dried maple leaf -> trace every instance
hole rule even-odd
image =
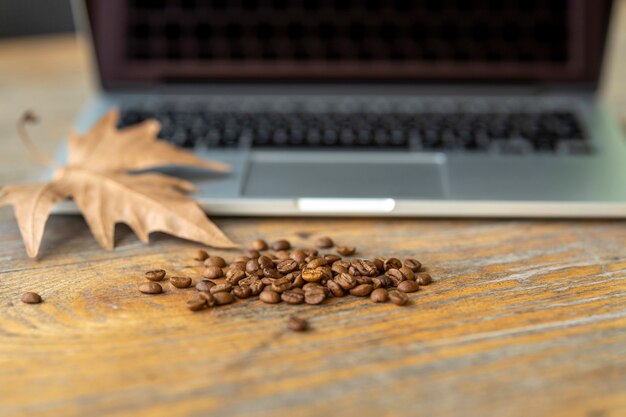
[[[121,130],[116,129],[118,111],[111,111],[100,120],[84,135],[72,133],[69,142],[69,164],[56,170],[53,181],[45,184],[6,186],[0,199],[0,206],[10,204],[14,206],[15,213],[28,255],[32,257],[37,256],[46,222],[54,205],[61,200],[72,198],[78,206],[94,236],[104,248],[113,249],[115,223],[126,223],[142,241],[148,242],[150,232],[159,231],[212,246],[227,248],[236,246],[217,226],[210,221],[195,201],[185,194],[195,189],[189,182],[166,175],[153,173],[128,174],[127,171],[141,170],[170,165],[191,166],[220,171],[227,171],[229,166],[213,161],[206,161],[158,139],[159,123],[152,119]]]

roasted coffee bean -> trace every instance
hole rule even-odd
[[[289,304],[300,304],[304,302],[305,297],[302,293],[290,290],[289,290],[282,292],[281,297],[282,301],[283,301]]]
[[[371,278],[371,283],[374,289],[377,289],[382,287],[383,286],[381,280],[377,277],[373,278]]]
[[[416,282],[420,285],[424,285],[424,286],[429,284],[432,282],[432,278],[430,274],[423,272],[422,273],[418,273],[416,276]]]
[[[213,256],[205,260],[204,265],[207,267],[212,267],[210,266],[222,268],[226,266],[226,261],[221,257],[217,256]]]
[[[274,268],[275,266],[275,262],[269,256],[263,255],[258,258],[258,263],[259,267],[263,269],[266,268]]]
[[[223,277],[224,274],[222,268],[217,266],[210,266],[206,268],[205,268],[203,272],[203,277],[209,279],[215,279]]]
[[[402,263],[399,259],[395,258],[391,257],[393,258],[386,259],[384,262],[384,267],[385,271],[389,270],[390,269],[399,269],[402,267]]]
[[[204,250],[198,250],[194,259],[198,261],[205,261],[208,257],[209,259],[209,254]]]
[[[21,299],[22,302],[28,304],[37,304],[42,302],[42,299],[40,295],[36,293],[32,292],[25,292],[27,293],[22,294]],[[151,283],[147,283],[145,284],[149,284]],[[155,284],[158,285],[160,284]]]
[[[224,305],[232,303],[235,301],[234,296],[228,292],[218,292],[213,294],[213,296],[215,299],[217,305]]]
[[[274,291],[270,290],[263,290],[259,295],[259,299],[263,302],[269,304],[276,304],[281,302],[281,298],[280,294]]]
[[[287,328],[292,331],[299,332],[305,331],[309,328],[307,320],[294,316],[292,316],[288,319],[287,324]]]
[[[211,281],[205,279],[197,283],[195,287],[198,291],[209,292],[211,288],[211,287],[215,286],[215,283]]]
[[[303,294],[305,293],[304,290],[302,288],[294,288],[289,291],[291,291],[305,295]]]
[[[317,258],[313,259],[307,263],[307,268],[310,269],[314,269],[318,267],[325,266],[327,265],[327,263],[325,259],[321,258]]]
[[[415,282],[417,281],[410,280],[406,280],[401,282],[397,285],[397,290],[406,293],[410,293],[418,291],[420,285]]]
[[[389,298],[394,304],[399,305],[405,305],[408,301],[408,297],[405,293],[398,291],[393,291],[389,292]]]
[[[360,275],[372,277],[377,275],[377,269],[376,265],[372,262],[367,260],[360,260],[359,259],[351,261],[351,265]]]
[[[317,257],[319,253],[317,249],[313,248],[305,248],[303,250],[306,256],[310,256]]]
[[[188,277],[184,277],[174,276],[175,277],[170,277],[169,281],[171,285],[177,288],[181,289],[190,287],[192,283],[192,279]]]
[[[311,287],[304,291],[304,299],[307,304],[313,305],[317,305],[323,302],[327,295],[326,291],[327,289],[323,287]]]
[[[270,278],[275,279],[283,277],[283,273],[282,275],[276,268],[264,268],[263,271],[263,275],[266,277]]]
[[[347,273],[349,268],[350,264],[348,261],[342,260],[340,260],[333,263],[331,269],[335,274]]]
[[[322,285],[318,283],[310,282],[311,283],[307,283],[301,288],[305,291],[309,289],[318,288],[322,288]]]
[[[340,297],[344,295],[345,295],[343,290],[342,287],[333,280],[329,280],[326,284],[327,287],[335,297]]]
[[[217,303],[217,302],[214,296],[209,292],[199,292],[197,295],[203,299],[205,300],[207,306],[210,307],[214,307]]]
[[[357,280],[357,285],[366,284],[373,284],[372,278],[368,277],[360,276],[355,276],[356,282]]]
[[[260,257],[261,255],[259,251],[252,249],[248,249],[243,255],[250,259],[256,259]]]
[[[393,282],[388,276],[384,275],[379,275],[379,276],[374,279],[376,279],[380,281],[381,285],[381,287],[386,288],[392,286],[393,286]]]
[[[237,261],[232,263],[231,263],[229,267],[230,270],[240,270],[245,272],[246,268],[246,265],[247,261]]]
[[[321,267],[313,269],[304,269],[302,272],[302,277],[305,281],[310,282],[317,282],[321,281],[325,274]]]
[[[290,290],[293,286],[291,280],[285,277],[274,280],[271,284],[271,286],[272,290],[278,293],[281,293],[285,291]]]
[[[151,281],[159,281],[163,280],[166,274],[166,271],[162,269],[157,269],[155,270],[151,270],[144,273],[145,278]]]
[[[302,249],[296,249],[290,254],[290,258],[295,261],[299,264],[302,264],[307,256],[305,253]]]
[[[245,272],[241,270],[237,269],[233,270],[229,270],[226,274],[226,281],[233,285],[237,285],[241,280],[245,278]]]
[[[306,284],[306,282],[302,277],[301,273],[297,274],[295,279],[293,281],[293,287],[301,287]]]
[[[350,290],[350,294],[354,296],[357,296],[361,297],[369,295],[373,290],[373,286],[370,284],[360,284]]]
[[[244,256],[238,256],[240,257],[236,257],[233,261],[233,263],[236,263],[243,262],[245,266],[245,263],[250,259]]]
[[[404,281],[405,279],[404,275],[397,269],[393,269],[386,270],[388,271],[384,274],[391,280],[393,286],[397,286],[400,282]]]
[[[162,293],[162,287],[159,283],[155,282],[147,282],[140,284],[138,288],[141,293],[153,295]]]
[[[315,246],[318,248],[330,248],[334,246],[334,242],[333,241],[330,237],[326,236],[322,236],[322,237],[317,238],[315,242]]]
[[[338,254],[344,256],[351,256],[356,252],[356,248],[353,246],[336,246],[335,249]]]
[[[259,272],[260,266],[258,260],[259,259],[250,259],[246,264],[246,272],[251,273],[256,273],[258,270]]]
[[[383,288],[377,288],[379,289],[375,289],[371,292],[370,297],[371,301],[377,303],[383,303],[389,300],[389,296],[387,290]]]
[[[251,291],[251,295],[255,296],[260,294],[263,290],[265,288],[265,284],[263,284],[260,280],[256,280],[249,284],[250,289]]]
[[[334,262],[341,260],[341,257],[337,255],[331,254],[326,254],[322,257],[326,260],[327,265],[333,265]]]
[[[294,271],[298,268],[298,263],[292,259],[286,259],[288,260],[280,261],[276,266],[276,268],[280,273],[285,274],[290,273]]]
[[[250,287],[246,285],[241,285],[243,286],[237,286],[233,288],[232,293],[238,298],[243,299],[247,298],[251,295],[251,291]]]
[[[418,272],[420,269],[422,265],[419,261],[411,258],[408,258],[404,260],[404,266],[411,269],[414,272]]]
[[[268,249],[268,245],[266,241],[261,239],[258,239],[254,241],[251,246],[252,249],[258,251],[264,251]]]
[[[187,308],[192,311],[199,311],[203,309],[207,306],[206,300],[202,297],[198,295],[196,295],[187,301]]]
[[[356,286],[357,282],[354,276],[351,275],[346,273],[343,273],[335,277],[335,282],[344,290],[350,290]]]
[[[415,275],[413,271],[410,268],[402,266],[399,270],[403,275],[406,281],[407,280],[413,280],[415,279]]]
[[[283,239],[275,241],[271,245],[272,249],[276,251],[283,251],[288,250],[292,247],[289,241]]]
[[[312,261],[318,258],[317,257],[316,255],[308,255],[305,259],[304,261],[306,265],[307,264]]]
[[[267,277],[263,277],[262,279],[261,277],[261,282],[267,286],[272,284],[273,279]]]
[[[385,272],[383,259],[375,258],[370,261],[376,266],[378,274],[381,274]]]
[[[211,288],[210,289],[210,293],[214,295],[220,292],[229,292],[231,291],[233,287],[230,283],[226,282],[224,283],[217,284]]]

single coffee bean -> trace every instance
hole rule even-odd
[[[283,292],[291,289],[293,285],[290,279],[284,277],[279,279],[274,280],[271,284],[271,289],[276,292],[278,293],[282,293]]]
[[[382,287],[383,286],[381,280],[377,277],[373,278],[371,278],[371,283],[374,289],[377,289]]]
[[[376,265],[372,262],[367,260],[362,260],[359,259],[351,261],[351,265],[360,275],[372,277],[377,275],[377,269]]]
[[[264,268],[263,271],[263,275],[268,278],[273,279],[277,279],[283,277],[283,276],[277,269],[273,268]]]
[[[244,254],[247,258],[254,259],[256,259],[260,257],[261,255],[259,251],[252,249],[248,249]]]
[[[301,287],[306,284],[306,280],[305,282],[301,274],[297,274],[295,279],[293,281],[293,287]]]
[[[322,237],[317,238],[315,242],[315,246],[318,248],[330,248],[334,246],[334,242],[333,241],[330,237],[326,236],[322,236]]]
[[[370,295],[370,298],[372,302],[379,303],[383,303],[389,300],[389,296],[387,290],[383,288],[377,288],[379,289],[374,289]]]
[[[230,270],[240,270],[245,272],[246,269],[246,265],[247,261],[234,261],[236,262],[231,263],[229,267]]]
[[[349,256],[353,255],[356,251],[356,248],[353,246],[336,246],[335,249],[338,254],[344,256]]]
[[[205,261],[208,257],[209,259],[209,254],[204,250],[198,250],[194,259],[198,261]]]
[[[407,280],[400,282],[397,287],[397,290],[406,293],[410,293],[418,291],[419,287],[419,284],[412,280]]]
[[[252,296],[256,296],[260,294],[263,290],[265,288],[265,284],[263,284],[260,280],[256,280],[249,284]]]
[[[305,248],[303,250],[306,256],[308,256],[317,257],[319,253],[317,249],[313,248]]]
[[[266,291],[262,291],[259,295],[259,299],[263,302],[269,304],[276,304],[281,302],[281,296],[277,292],[270,290],[264,290]]]
[[[155,270],[151,270],[144,273],[145,278],[151,281],[159,281],[163,280],[166,274],[166,271],[162,269],[157,269]]]
[[[290,259],[290,253],[284,250],[283,250],[275,253],[275,262],[284,260],[289,259]]]
[[[325,291],[325,288],[321,287],[313,287],[304,291],[304,299],[307,304],[312,305],[317,305],[323,302],[327,295]]]
[[[397,286],[400,282],[404,281],[405,279],[404,275],[397,269],[392,269],[394,268],[387,270],[388,271],[384,274],[391,280],[393,286]]]
[[[204,279],[196,284],[195,288],[199,291],[207,292],[210,291],[211,287],[215,286],[215,283],[211,281]]]
[[[268,249],[268,245],[266,241],[261,239],[258,239],[254,241],[251,246],[252,249],[258,251],[264,251]]]
[[[244,299],[249,297],[251,293],[251,291],[250,287],[246,285],[241,285],[243,286],[237,286],[233,288],[232,292],[237,298]]]
[[[283,239],[275,241],[271,245],[272,249],[276,251],[283,251],[288,250],[292,247],[289,241]]]
[[[258,270],[259,272],[260,266],[258,260],[259,259],[250,259],[246,264],[246,272],[251,273],[256,273]]]
[[[322,288],[322,285],[318,283],[310,282],[311,283],[307,283],[301,288],[306,291],[306,290],[316,288]]]
[[[327,265],[327,263],[325,259],[321,258],[315,258],[307,263],[307,268],[310,269],[314,269],[318,267],[325,266]]]
[[[341,257],[337,255],[331,254],[325,254],[323,257],[328,265],[333,265],[334,263],[335,262],[341,260]]]
[[[221,267],[215,266],[210,266],[206,268],[205,268],[203,272],[203,277],[209,279],[215,279],[223,277],[223,271]]]
[[[295,261],[299,264],[302,264],[307,256],[305,253],[302,249],[296,249],[290,254],[290,258]]]
[[[381,287],[383,288],[387,288],[388,287],[393,286],[393,282],[388,276],[384,275],[379,275],[379,276],[374,279],[376,279],[381,283]]]
[[[281,299],[285,302],[289,304],[300,304],[304,302],[305,297],[302,293],[290,290],[286,290],[288,291],[284,291],[281,295]]]
[[[432,278],[430,274],[423,272],[416,274],[416,282],[420,285],[427,285],[431,283],[432,282]]]
[[[368,277],[360,276],[355,276],[356,282],[357,280],[357,285],[366,284],[373,284],[372,278]]]
[[[226,282],[224,283],[216,284],[215,286],[211,287],[210,292],[214,295],[220,292],[229,292],[231,291],[233,287],[230,283]]]
[[[214,307],[217,303],[217,302],[214,296],[209,292],[199,292],[197,295],[201,298],[205,300],[207,306],[210,307]]]
[[[295,260],[291,259],[287,259],[287,260],[280,261],[276,266],[276,268],[280,273],[285,274],[290,273],[294,271],[298,268],[298,264]]]
[[[355,277],[347,273],[342,273],[335,278],[335,282],[344,290],[350,290],[356,286],[357,284]]]
[[[37,304],[42,302],[42,299],[40,295],[36,293],[32,292],[27,292],[23,294],[22,293],[21,300],[22,302],[28,304]]]
[[[376,266],[378,274],[381,274],[385,272],[383,259],[375,258],[370,261]]]
[[[413,280],[415,279],[415,275],[413,271],[410,268],[402,266],[399,270],[403,275],[406,281],[407,280]]]
[[[399,269],[402,267],[402,263],[399,259],[395,258],[389,258],[384,261],[384,267],[385,271],[386,271],[390,269]]]
[[[331,268],[332,272],[337,275],[343,273],[348,273],[348,266],[346,266],[342,263],[339,263],[343,261],[334,262]]]
[[[304,291],[302,288],[294,288],[289,291],[291,291],[301,294],[303,294],[303,296],[305,292]]]
[[[213,296],[215,299],[217,305],[224,305],[232,303],[235,301],[234,296],[228,292],[218,292],[213,294]]]
[[[404,266],[411,269],[414,272],[418,272],[420,269],[422,265],[418,260],[410,258],[408,258],[404,260]]]
[[[288,319],[287,324],[287,328],[292,331],[299,332],[306,331],[309,327],[307,320],[294,316],[292,316]]]
[[[233,285],[237,285],[241,280],[245,278],[245,272],[237,269],[233,270],[232,269],[227,272],[226,277],[227,282],[228,282]]]
[[[398,291],[393,291],[389,292],[389,298],[394,304],[399,305],[405,305],[408,301],[408,297],[405,293]]]
[[[342,287],[333,280],[329,280],[326,284],[327,287],[335,297],[341,297],[345,295],[343,290]]]
[[[324,276],[324,273],[321,268],[309,269],[307,268],[302,271],[302,277],[305,281],[310,282],[317,282],[321,281],[323,276]]]
[[[188,300],[187,303],[187,308],[192,311],[199,311],[203,309],[207,306],[206,300],[198,295],[195,295],[195,296]]]
[[[155,282],[147,282],[140,284],[138,288],[141,293],[153,295],[162,293],[162,287],[159,283]]]
[[[276,266],[274,260],[273,260],[268,256],[263,255],[258,258],[258,264],[261,269],[268,268],[273,268]]]
[[[226,266],[226,264],[225,260],[221,257],[217,256],[213,256],[205,260],[204,265],[207,267],[212,267],[210,266],[222,268]]]
[[[190,287],[192,283],[192,279],[188,277],[184,277],[174,276],[169,279],[171,285],[177,288],[186,288]]]
[[[369,295],[373,290],[373,286],[370,284],[360,284],[350,290],[350,294],[354,296],[357,296],[361,297]]]

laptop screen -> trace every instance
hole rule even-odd
[[[611,3],[607,0],[362,0],[86,0],[102,82],[105,87],[169,83],[194,83],[216,81],[374,81],[528,83],[548,83],[593,84],[598,78]]]

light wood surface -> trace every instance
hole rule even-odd
[[[437,281],[413,296],[409,306],[375,305],[364,299],[346,298],[332,300],[321,306],[265,305],[257,301],[241,301],[230,306],[193,314],[183,307],[192,290],[174,290],[167,284],[165,295],[145,296],[135,290],[144,270],[159,267],[197,277],[201,269],[192,258],[197,245],[158,234],[151,245],[142,245],[125,226],[119,226],[116,251],[107,253],[96,244],[80,217],[56,216],[49,222],[39,261],[28,260],[9,209],[0,209],[0,416],[177,416],[353,415],[364,416],[428,415],[445,416],[557,416],[614,417],[626,415],[626,221],[427,220],[395,219],[219,219],[215,221],[234,239],[245,244],[260,236],[270,240],[284,236],[297,244],[306,244],[303,234],[329,234],[342,243],[359,246],[359,256],[414,256],[421,260]],[[84,44],[69,38],[0,42],[0,184],[35,178],[40,170],[29,160],[14,134],[13,123],[24,108],[33,108],[45,119],[34,135],[46,151],[52,151],[93,89],[87,79]],[[610,91],[606,100],[618,112],[626,94],[618,94],[620,59],[614,58],[603,89]],[[285,320],[293,312],[310,319],[313,331],[298,335],[285,331]],[[24,291],[37,291],[46,300],[40,305],[23,305],[18,299]],[[211,251],[232,260],[235,253]],[[624,17],[624,2],[618,2],[619,14]]]

